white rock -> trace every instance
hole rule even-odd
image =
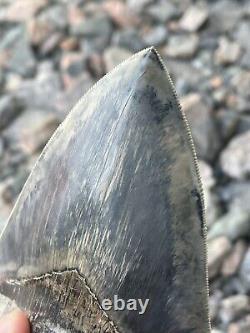
[[[215,59],[217,63],[222,64],[230,64],[236,62],[240,56],[241,50],[240,45],[235,42],[233,42],[224,37],[222,37],[219,41],[219,45],[216,51],[215,52]]]
[[[224,150],[221,155],[220,161],[221,167],[224,173],[233,178],[242,179],[246,177],[250,174],[250,130],[233,138],[228,145]]]
[[[235,319],[240,315],[249,311],[250,309],[250,301],[248,296],[244,295],[235,295],[227,298],[222,301],[221,306],[220,316],[222,320],[224,323],[228,323]]]
[[[179,23],[181,28],[184,30],[192,32],[196,31],[207,21],[208,17],[208,11],[205,7],[193,6],[192,6],[188,8],[188,9],[184,14]]]
[[[219,211],[217,203],[219,201],[214,193],[212,193],[212,189],[215,184],[215,179],[213,175],[213,171],[209,164],[202,160],[199,160],[199,168],[202,182],[204,195],[205,203],[207,226],[210,227],[216,220],[218,216]]]
[[[231,248],[231,244],[229,240],[225,237],[223,236],[214,239],[208,242],[208,264],[209,278],[213,278],[218,274],[224,258],[230,252]]]

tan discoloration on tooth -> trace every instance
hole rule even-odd
[[[7,295],[9,291],[15,288],[16,300],[19,303],[24,297],[30,300],[24,309],[29,315],[30,320],[35,322],[42,319],[45,324],[39,324],[39,329],[46,332],[46,325],[50,326],[51,324],[48,319],[56,306],[59,305],[59,310],[54,314],[55,320],[61,323],[61,329],[75,329],[76,331],[106,333],[119,333],[113,321],[110,320],[108,315],[101,307],[99,301],[88,285],[86,280],[75,270],[68,270],[61,272],[54,272],[30,278],[24,279],[7,280],[2,287]],[[34,330],[38,328],[35,324]],[[45,289],[45,295],[42,293]],[[71,318],[75,318],[74,322]]]

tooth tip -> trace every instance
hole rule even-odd
[[[143,56],[149,61],[152,61],[158,65],[162,69],[164,69],[164,64],[161,57],[158,52],[154,46],[152,46],[144,50]]]

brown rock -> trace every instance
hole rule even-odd
[[[241,240],[239,240],[234,246],[231,252],[224,261],[222,267],[221,271],[224,276],[230,276],[236,273],[239,268],[242,261],[246,252],[247,248],[247,246],[245,242]]]
[[[225,237],[223,236],[214,239],[208,242],[208,264],[209,278],[214,278],[219,272],[224,259],[226,255],[230,252],[231,248],[231,244],[229,240]]]
[[[188,9],[184,14],[180,21],[179,20],[179,25],[181,29],[191,32],[197,31],[206,22],[208,18],[208,10],[204,7],[192,6],[188,8]]]
[[[77,78],[81,76],[85,68],[85,63],[84,56],[82,53],[78,52],[71,52],[63,55],[61,59],[60,66],[62,74],[63,82],[66,89],[70,88],[74,85]]]
[[[66,51],[71,51],[76,49],[79,45],[77,38],[73,37],[68,37],[64,39],[60,42],[60,45],[61,49],[62,49]]]
[[[139,20],[139,18],[127,7],[125,3],[117,0],[109,0],[104,3],[103,7],[104,9],[108,14],[114,23],[118,26],[122,28],[134,26],[138,24]]]
[[[83,11],[77,7],[73,5],[69,5],[67,13],[68,19],[69,24],[72,26],[80,24],[85,18],[85,15]]]
[[[39,20],[35,18],[30,20],[29,21],[27,24],[27,30],[29,38],[32,44],[37,46],[45,41],[50,36],[53,31],[52,27],[45,21],[47,20]]]
[[[33,17],[37,12],[43,8],[48,4],[48,0],[14,0],[16,1],[12,1],[8,7],[0,10],[0,22],[21,22],[26,21]]]
[[[221,76],[215,75],[217,76],[212,77],[210,81],[210,84],[213,89],[217,89],[221,87],[223,84],[223,80]]]
[[[88,68],[93,75],[93,76],[97,78],[101,78],[105,73],[104,62],[102,56],[97,53],[93,53],[89,56],[88,61]]]

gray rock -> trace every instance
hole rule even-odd
[[[17,147],[22,150],[26,154],[32,154],[42,149],[55,130],[59,124],[58,118],[52,113],[45,112],[40,110],[28,110],[18,117],[3,133],[4,137],[12,146]]]
[[[247,251],[242,263],[241,267],[239,272],[241,280],[248,292],[250,291],[250,248],[248,248],[248,251]]]
[[[67,27],[68,23],[67,16],[67,10],[66,6],[62,6],[61,4],[57,4],[50,6],[39,15],[39,18],[42,20],[47,21],[47,24],[49,24],[54,27],[53,28],[53,29],[59,31],[63,30]]]
[[[14,92],[17,97],[22,100],[26,108],[38,108],[50,110],[50,109],[55,110],[55,101],[58,95],[61,91],[62,86],[59,74],[52,69],[49,63],[44,63],[39,66],[38,72],[35,78],[23,81],[20,87]]]
[[[166,41],[168,36],[168,32],[166,27],[162,25],[159,25],[154,27],[150,30],[145,32],[143,38],[144,42],[146,46],[158,46],[164,44]]]
[[[238,94],[249,99],[250,99],[250,71],[245,71],[241,70],[243,71],[237,71],[235,75],[233,76],[232,80],[232,84],[235,88]],[[248,108],[249,110],[249,107]]]
[[[0,69],[0,92],[3,87],[5,79],[4,74],[1,68]]]
[[[226,237],[222,236],[209,241],[208,244],[208,264],[209,278],[211,279],[217,276],[219,272],[224,259],[231,249],[231,244],[229,240]]]
[[[250,50],[249,39],[250,29],[249,25],[249,21],[245,20],[240,20],[234,32],[233,31],[233,35],[235,39],[247,53],[249,55]]]
[[[103,57],[106,70],[106,72],[112,70],[112,69],[123,61],[130,57],[132,54],[131,52],[125,49],[118,47],[113,46],[115,47],[110,47],[105,50]]]
[[[248,296],[244,295],[234,295],[229,297],[222,300],[220,313],[220,317],[223,323],[227,324],[237,319],[244,314],[245,314],[250,311],[250,300]]]
[[[110,37],[112,30],[112,26],[110,21],[107,15],[106,15],[100,14],[102,15],[97,15],[90,17],[85,18],[84,20],[81,20],[69,28],[72,34],[77,36],[92,37],[102,36],[107,42]]]
[[[33,75],[36,67],[36,62],[32,51],[29,44],[25,30],[20,26],[15,28],[14,28],[9,31],[5,33],[0,43],[0,51],[4,57],[3,67],[9,70],[17,73],[24,77]]]
[[[219,138],[211,112],[210,108],[204,102],[199,94],[194,94],[194,93],[186,96],[181,99],[181,103],[191,127],[191,129],[195,145],[198,157],[202,159],[208,160],[212,160],[219,148]]]
[[[105,68],[103,58],[100,54],[96,53],[92,53],[87,59],[86,64],[87,62],[87,67],[89,71],[94,78],[101,78],[105,73]]]
[[[223,151],[220,158],[220,164],[222,169],[224,173],[230,177],[239,179],[243,179],[250,174],[250,130],[244,133],[236,136],[230,141],[228,145]]]
[[[86,69],[86,65],[85,56],[80,52],[68,52],[64,54],[63,53],[60,62],[60,66],[64,87],[67,89],[75,84],[76,80],[78,80],[82,75]]]
[[[176,85],[177,92],[180,92],[181,97],[182,96],[188,94],[193,91],[197,89],[197,87],[200,83],[202,77],[202,73],[200,68],[194,67],[193,63],[189,61],[189,62],[182,60],[172,59],[166,56],[166,61],[168,65],[171,76],[173,79]]]
[[[136,52],[142,49],[146,46],[144,42],[139,35],[137,30],[133,29],[125,29],[127,30],[120,31],[115,33],[113,37],[113,42],[114,44],[126,49],[128,49],[130,51]]]
[[[34,45],[38,48],[42,55],[44,55],[52,51],[59,43],[62,37],[62,34],[67,26],[67,14],[66,7],[58,5],[53,5],[55,6],[48,7],[48,9],[42,12],[39,16],[32,19],[27,23],[27,29],[30,41]]]
[[[1,159],[4,154],[4,150],[5,146],[4,148],[4,142],[1,136],[0,137],[0,161]]]
[[[235,208],[241,210],[246,211],[250,214],[250,208],[249,204],[250,200],[250,182],[234,182],[224,187],[220,192],[220,196],[222,201],[229,207]]]
[[[233,31],[243,14],[243,7],[238,4],[237,2],[225,0],[219,0],[221,1],[216,1],[211,4],[210,9],[209,27],[210,31],[211,31],[218,35],[218,33],[227,33]]]
[[[4,199],[3,194],[5,189],[5,185],[2,181],[0,184],[0,234],[11,212],[12,207],[13,209],[12,205],[8,204]]]
[[[187,9],[187,10],[179,22],[179,25],[181,29],[191,32],[194,32],[201,28],[207,20],[209,15],[207,8],[203,6],[204,7],[198,6],[192,6]]]
[[[161,2],[163,3],[154,4],[150,6],[146,9],[146,11],[156,22],[160,22],[164,23],[170,20],[171,19],[177,18],[180,14],[180,12],[176,6],[172,3],[170,2]]]
[[[96,15],[92,15],[87,17],[82,20],[76,21],[76,23],[70,26],[70,30],[72,35],[80,38],[81,47],[85,54],[91,55],[94,52],[102,52],[106,47],[109,43],[111,38],[112,32],[112,24],[108,16],[103,14],[98,14]]]
[[[9,205],[9,207],[13,207],[15,202],[25,183],[29,175],[29,171],[23,168],[19,168],[19,169],[15,175],[15,176],[7,178],[4,182],[3,185],[4,185],[1,192],[1,196],[6,205]]]
[[[208,233],[208,239],[217,238],[215,237],[221,236],[225,236],[233,241],[241,237],[245,236],[250,235],[250,214],[246,211],[237,208],[233,208],[230,210],[224,215],[218,220],[217,220],[211,228]]]
[[[240,133],[244,133],[250,130],[250,115],[244,114],[240,114],[239,116],[237,129],[237,133],[242,134]]]
[[[199,43],[199,39],[197,35],[193,34],[189,35],[182,35],[170,36],[169,41],[165,50],[166,55],[170,57],[182,59],[186,59],[190,58],[194,56],[198,49]]]
[[[15,96],[11,95],[6,95],[0,98],[0,130],[1,130],[8,126],[13,119],[17,117],[22,110],[23,106],[20,100],[18,100]]]
[[[91,76],[90,76],[88,72],[84,72],[68,89],[62,92],[57,95],[54,101],[54,106],[59,115],[59,116],[62,121],[67,114],[68,114],[71,109],[82,96],[82,95],[88,91],[90,87],[94,84],[94,82]]]
[[[154,0],[128,0],[127,2],[129,7],[130,7],[137,12],[143,11],[142,10],[143,8],[148,5],[154,2]]]
[[[220,301],[221,303],[222,297],[223,295],[221,291],[217,290],[216,291],[216,292],[211,295],[210,294],[209,303],[209,308],[211,321],[213,321],[217,318],[219,307]]]
[[[234,111],[226,109],[222,109],[217,112],[216,116],[216,120],[218,124],[219,130],[221,135],[224,140],[227,140],[233,136],[236,132],[238,128],[239,124],[239,114],[238,114]]]
[[[63,38],[63,34],[59,32],[55,32],[41,45],[40,49],[41,55],[43,55],[44,56],[49,54],[55,50]]]

